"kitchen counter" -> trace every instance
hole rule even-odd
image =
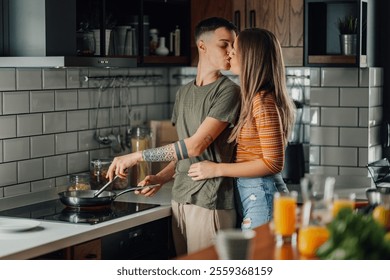
[[[171,208],[170,204],[171,196],[171,184],[167,184],[153,197],[149,198],[135,195],[134,193],[127,193],[120,196],[115,200],[119,201],[123,201],[145,203],[160,204],[161,206],[126,216],[103,222],[95,225],[83,224],[76,224],[50,221],[40,220],[33,220],[40,222],[39,226],[27,231],[13,232],[0,231],[0,259],[29,259],[58,250],[108,235],[117,232],[163,218],[171,216]],[[0,217],[3,219],[9,218],[14,220],[18,218]]]

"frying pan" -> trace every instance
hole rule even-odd
[[[71,207],[83,207],[100,206],[109,205],[113,201],[119,196],[128,192],[136,191],[137,190],[141,190],[146,187],[153,188],[161,185],[157,184],[154,185],[150,185],[143,187],[131,187],[124,190],[118,193],[110,191],[103,191],[99,196],[95,196],[97,190],[85,190],[65,191],[58,193],[61,202],[65,205]]]

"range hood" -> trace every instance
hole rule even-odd
[[[0,26],[3,31],[1,40],[0,67],[137,67],[137,57],[108,57],[86,56],[77,56],[76,37],[76,0],[0,0],[3,8]]]

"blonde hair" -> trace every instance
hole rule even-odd
[[[237,38],[237,48],[236,53],[240,66],[241,105],[241,109],[237,125],[234,127],[228,141],[229,142],[237,141],[241,130],[245,123],[252,120],[252,106],[254,97],[259,93],[269,94],[273,95],[278,110],[281,118],[284,137],[284,142],[287,143],[289,137],[294,123],[295,106],[287,91],[286,84],[285,67],[279,42],[273,33],[267,30],[258,28],[251,28],[241,31]]]

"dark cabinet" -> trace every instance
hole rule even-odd
[[[303,0],[277,0],[273,1],[267,0],[232,0],[233,15],[232,16],[234,22],[240,30],[247,28],[256,27],[268,29],[274,33],[280,42],[282,48],[285,64],[289,66],[299,66],[303,65],[303,35],[304,27],[303,20],[304,16],[303,5]]]
[[[77,0],[77,25],[79,30],[87,29],[93,30],[99,44],[97,48],[100,56],[115,57],[132,57],[136,58],[139,65],[177,64],[186,65],[189,61],[189,34],[188,32],[190,24],[190,9],[189,0],[131,0]],[[157,29],[159,38],[165,37],[166,47],[170,50],[168,56],[159,56],[150,52],[150,29]],[[173,43],[174,45],[173,34],[176,29],[180,29],[180,38],[178,42],[180,50],[178,53],[174,53]],[[106,38],[107,35],[108,40],[101,40],[101,38]]]
[[[116,260],[120,259],[163,260],[174,258],[176,255],[173,243],[171,228],[171,217],[167,217],[117,232],[63,249],[35,258],[42,260],[88,260]]]
[[[194,37],[195,29],[196,25],[202,20],[211,17],[222,17],[232,21],[232,0],[212,0],[214,1],[206,0],[191,0],[191,36],[190,40],[191,44],[190,43],[191,55],[191,66],[197,66],[198,60],[198,53]]]
[[[365,67],[375,65],[375,0],[305,0],[305,47],[304,52],[305,66],[322,66]],[[356,29],[354,43],[353,52],[349,53],[342,52],[342,45],[350,43],[343,43],[338,25],[339,21],[347,18],[355,19]]]
[[[0,56],[17,57],[64,57],[64,65],[57,66],[128,67],[166,64],[183,65],[188,65],[190,60],[190,0],[66,0],[43,0],[38,2],[27,0],[0,0],[0,28],[2,32],[0,38]],[[150,42],[149,29],[157,29],[160,37],[164,37],[168,48],[172,50],[165,56],[160,56],[150,53],[149,48]],[[171,43],[174,38],[178,38],[174,50]]]

